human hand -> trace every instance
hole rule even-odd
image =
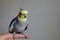
[[[24,37],[28,38],[30,37],[25,35],[19,34],[15,34],[13,39],[13,34],[9,33],[0,33],[0,40],[14,40],[14,38],[26,38]]]

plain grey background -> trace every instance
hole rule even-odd
[[[26,40],[60,40],[60,0],[0,0],[0,33],[3,33],[8,32],[8,27],[10,22],[18,13],[19,12],[19,8],[23,8],[28,10],[29,12],[29,17],[28,20],[29,18],[29,23],[30,23],[28,28],[26,32],[28,36],[29,35],[32,37]],[[23,39],[21,40],[25,40],[27,39]]]

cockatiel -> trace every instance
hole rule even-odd
[[[16,33],[21,34],[19,33],[24,34],[23,32],[27,29],[28,25],[27,21],[27,17],[28,11],[24,9],[20,9],[19,13],[18,14],[11,22],[9,26],[9,32],[12,33]],[[12,30],[11,31],[11,26],[13,26]]]

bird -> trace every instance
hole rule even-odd
[[[21,34],[25,35],[24,32],[25,31],[27,30],[28,26],[29,25],[27,21],[27,17],[28,11],[25,9],[21,9],[20,7],[20,11],[19,11],[17,16],[13,18],[9,25],[9,33],[14,33]],[[12,25],[13,27],[11,31],[11,29]]]

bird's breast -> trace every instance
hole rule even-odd
[[[24,23],[21,22],[17,23],[13,23],[16,25],[14,25],[17,32],[23,31],[25,28],[27,24],[28,23]]]

